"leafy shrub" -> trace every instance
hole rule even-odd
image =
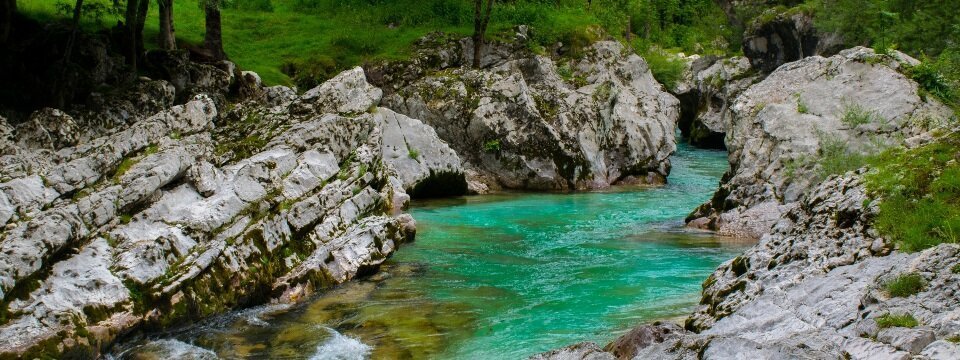
[[[911,68],[910,71],[911,78],[917,82],[922,89],[946,101],[953,101],[956,95],[955,91],[949,80],[932,64],[927,60],[918,65]]]
[[[958,263],[951,268],[951,272],[955,274],[960,274],[960,263]]]
[[[409,148],[408,151],[408,157],[415,160],[418,159],[420,154],[418,150],[411,148]]]
[[[891,280],[884,284],[884,288],[890,296],[897,297],[907,297],[918,293],[923,289],[926,284],[923,278],[919,274],[913,273],[906,273],[908,274],[903,274]]]
[[[341,69],[337,65],[335,60],[327,56],[320,55],[320,56],[313,57],[300,61],[289,61],[282,66],[281,71],[292,79],[293,83],[301,90],[306,90],[317,86],[336,75]]]
[[[888,313],[876,318],[877,326],[881,328],[900,327],[911,328],[918,326],[919,322],[909,313],[901,314],[896,315]]]

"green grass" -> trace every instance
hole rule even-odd
[[[257,71],[266,84],[299,84],[302,88],[320,82],[344,69],[371,61],[408,59],[415,41],[428,33],[438,31],[465,36],[473,31],[473,2],[461,0],[235,0],[234,5],[222,10],[224,45],[228,56],[244,69]],[[522,24],[531,26],[532,48],[539,52],[560,42],[575,50],[596,40],[599,28],[616,38],[624,39],[627,15],[616,9],[616,0],[595,0],[588,10],[580,0],[559,0],[547,2],[536,0],[496,2],[488,34],[493,39],[511,37],[514,25]],[[652,27],[646,42],[691,52],[695,49],[714,49],[713,43],[734,34],[716,23],[723,20],[722,11],[710,0],[695,0],[672,5],[669,12],[660,12],[668,21],[640,17],[652,14],[648,9],[632,8],[634,33],[649,28],[648,24],[666,25]],[[202,43],[205,17],[195,0],[175,2],[174,15],[176,33],[181,46]],[[63,20],[69,16],[57,4],[68,2],[56,0],[18,0],[20,12],[41,21]],[[84,27],[91,31],[115,25],[119,15],[104,13],[97,17],[89,16],[84,19]],[[158,30],[156,3],[151,2],[144,37],[149,47],[154,45]],[[110,4],[111,0],[87,0],[87,4]]]
[[[906,297],[917,294],[925,287],[926,283],[920,275],[915,273],[905,273],[885,283],[884,288],[889,295],[893,297]]]
[[[411,148],[409,149],[408,150],[408,157],[412,159],[416,160],[418,159],[420,154],[418,150]]]
[[[884,236],[896,241],[902,250],[909,252],[918,251],[943,243],[960,243],[960,165],[957,160],[960,156],[960,134],[954,132],[943,137],[937,141],[914,149],[891,149],[871,160],[872,171],[866,175],[866,186],[871,196],[880,199],[879,213],[875,221],[875,228]]]
[[[898,327],[913,328],[919,325],[919,323],[912,315],[908,313],[904,314],[890,314],[888,313],[876,318],[876,320],[878,327],[883,328]]]

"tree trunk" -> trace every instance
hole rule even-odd
[[[474,45],[473,58],[473,67],[478,69],[481,65],[481,61],[482,48],[485,42],[485,38],[484,35],[488,25],[490,18],[494,0],[487,0],[485,12],[483,10],[483,0],[474,0],[475,8],[475,16],[473,40]]]
[[[626,30],[625,37],[628,44],[630,44],[632,40],[632,34],[633,36],[632,29],[632,16],[628,15],[627,17]]]
[[[75,6],[73,11],[72,24],[72,28],[65,48],[63,57],[60,64],[60,75],[53,81],[54,103],[58,108],[62,108],[67,105],[68,97],[70,92],[63,86],[62,81],[66,80],[68,70],[71,66],[72,51],[74,47],[79,30],[83,4],[84,0],[76,0]]]
[[[127,4],[125,14],[124,30],[126,31],[126,38],[125,42],[127,62],[131,67],[133,73],[137,73],[137,64],[138,56],[136,43],[137,39],[136,28],[137,12],[139,5],[139,0],[127,0]]]
[[[10,36],[14,14],[15,14],[17,9],[16,0],[0,0],[0,45],[6,44]]]
[[[137,53],[137,56],[142,56],[145,50],[143,35],[146,18],[149,4],[151,0],[139,0],[138,4],[136,21],[134,29],[136,37],[135,45]]]
[[[210,53],[212,60],[217,61],[226,59],[226,55],[223,49],[222,40],[220,5],[218,0],[207,0],[205,7],[205,17],[206,29],[204,43],[205,47]]]
[[[158,0],[159,22],[160,29],[159,40],[159,48],[166,50],[176,50],[175,32],[173,20],[173,0]]]

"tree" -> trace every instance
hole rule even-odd
[[[485,38],[484,35],[488,26],[494,1],[495,0],[486,0],[485,12],[483,8],[483,0],[474,0],[475,8],[473,42],[474,45],[473,68],[480,68],[480,63],[482,48],[485,42]]]
[[[124,17],[125,21],[123,29],[125,32],[125,45],[127,53],[127,61],[134,73],[136,73],[138,68],[138,61],[141,55],[144,51],[143,34],[143,30],[149,4],[149,0],[127,0],[125,15]]]
[[[222,0],[202,0],[205,13],[205,30],[204,45],[210,56],[210,60],[217,61],[226,59],[226,55],[223,49],[222,41],[221,18],[220,8]]]
[[[5,44],[10,36],[12,25],[13,17],[17,10],[16,0],[0,0],[0,45]]]
[[[158,40],[160,48],[166,50],[176,50],[175,31],[173,21],[173,0],[158,0],[159,23],[160,31]]]

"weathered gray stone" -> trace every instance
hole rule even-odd
[[[779,206],[795,202],[820,181],[818,160],[824,151],[863,154],[875,153],[888,146],[899,145],[902,138],[909,138],[929,130],[930,119],[949,119],[954,115],[948,108],[929,97],[921,97],[916,83],[897,71],[902,65],[894,57],[876,54],[872,50],[860,47],[846,50],[830,58],[815,56],[781,66],[764,80],[743,92],[732,106],[733,121],[726,138],[731,168],[713,199],[687,218],[695,225],[749,238],[759,238],[780,215],[790,210],[790,206]],[[761,213],[749,210],[764,203]]]
[[[612,360],[616,358],[611,354],[603,351],[596,343],[590,342],[583,342],[563,348],[531,356],[529,360]]]
[[[433,126],[441,139],[447,141],[480,176],[472,176],[473,191],[482,191],[481,181],[488,189],[507,188],[549,190],[604,188],[616,183],[661,183],[669,172],[669,156],[675,149],[673,130],[679,113],[677,100],[663,90],[653,78],[645,62],[636,55],[625,55],[622,46],[614,42],[598,42],[587,50],[584,58],[558,64],[544,56],[525,55],[492,62],[482,70],[463,68],[437,70],[423,67],[432,54],[402,70],[390,70],[414,77],[386,80],[390,94],[384,100],[385,106]],[[568,80],[560,76],[560,72],[572,74]]]

